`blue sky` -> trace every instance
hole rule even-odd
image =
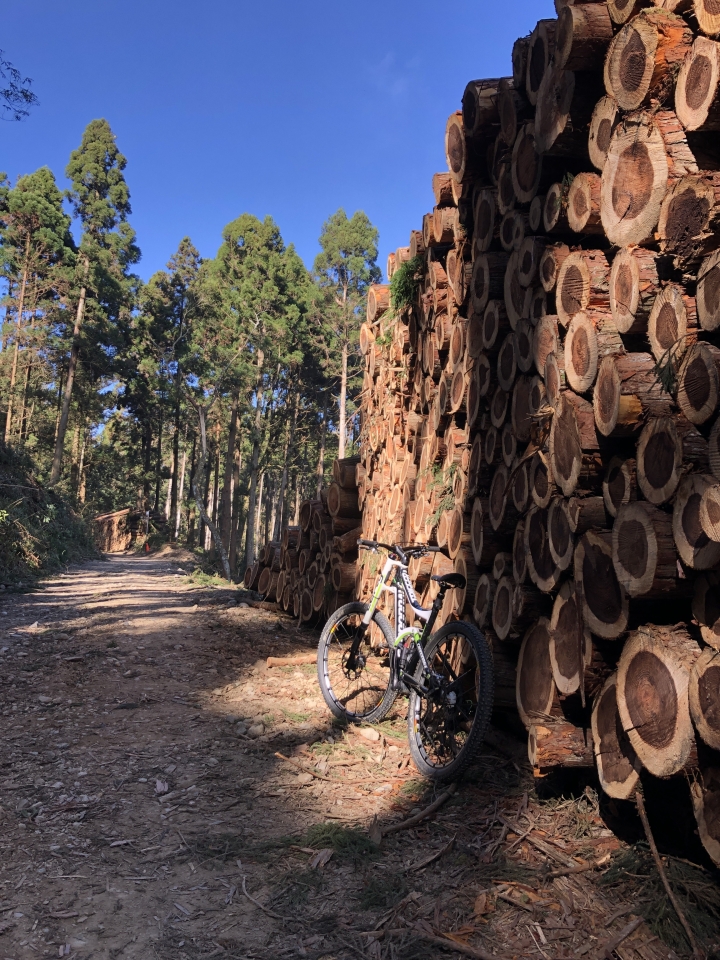
[[[431,175],[444,168],[443,141],[445,120],[458,107],[467,80],[509,74],[513,39],[529,32],[539,18],[555,15],[551,0],[489,4],[459,0],[454,3],[303,0],[212,0],[203,4],[181,0],[10,0],[4,6],[1,48],[22,73],[30,76],[41,103],[24,123],[1,126],[0,168],[13,178],[47,163],[64,186],[64,169],[89,120],[106,117],[128,162],[126,175],[131,191],[134,226],[143,255],[138,271],[146,279],[165,264],[184,235],[190,236],[204,257],[215,256],[224,224],[244,212],[274,216],[287,243],[292,242],[311,267],[323,221],[339,207],[364,210],[380,230],[381,267],[389,251],[407,243],[410,229],[420,227],[422,214],[432,207]]]

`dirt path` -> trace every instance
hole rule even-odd
[[[413,776],[404,740],[403,705],[377,731],[343,731],[330,723],[310,665],[267,669],[266,658],[312,652],[317,636],[270,611],[238,605],[237,592],[198,587],[170,555],[153,560],[116,556],[70,571],[30,596],[0,595],[0,960],[66,955],[81,958],[277,958],[426,957],[445,955],[446,935],[504,956],[587,957],[628,922],[632,906],[597,891],[590,873],[544,881],[540,868],[607,857],[619,844],[598,816],[593,793],[553,805],[537,803],[522,767],[492,749],[439,814],[419,827],[386,838],[379,849],[369,840],[368,825],[401,820],[431,802],[435,794]],[[622,958],[669,956],[643,924],[617,953]]]

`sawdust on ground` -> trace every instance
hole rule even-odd
[[[157,557],[114,556],[70,570],[28,596],[0,594],[0,958],[56,957],[198,960],[202,958],[411,958],[453,955],[550,958],[593,956],[634,917],[632,903],[614,901],[596,887],[593,871],[549,878],[542,872],[603,860],[620,845],[599,817],[594,793],[546,805],[536,801],[524,764],[489,746],[474,772],[431,820],[373,843],[368,834],[419,811],[440,793],[419,780],[410,764],[404,730],[404,700],[377,730],[344,730],[332,723],[319,694],[312,663],[268,669],[266,657],[306,654],[314,649],[318,635],[271,611],[239,604],[238,590],[200,587],[178,565],[189,558],[171,553]],[[642,923],[615,954],[623,960],[673,956]]]

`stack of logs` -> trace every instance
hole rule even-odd
[[[333,465],[333,480],[327,490],[323,489],[318,499],[301,501],[298,524],[284,529],[281,542],[270,541],[261,550],[256,562],[245,570],[244,586],[261,593],[266,601],[276,601],[283,610],[303,623],[315,625],[326,619],[340,606],[353,598],[357,569],[358,552],[357,541],[360,536],[360,513],[355,475],[360,458],[356,457],[336,460]]]
[[[642,769],[657,777],[688,777],[701,838],[714,861],[720,862],[720,698],[720,146],[720,44],[708,38],[720,32],[715,0],[613,0],[570,4],[556,0],[557,20],[543,20],[513,47],[511,78],[471,81],[445,131],[448,172],[433,176],[434,208],[388,261],[388,276],[403,271],[395,285],[372,287],[360,338],[365,364],[362,415],[362,462],[356,467],[364,536],[387,542],[429,542],[445,549],[414,564],[410,574],[428,602],[437,590],[429,575],[453,569],[466,575],[467,589],[448,594],[441,617],[473,619],[491,638],[496,660],[496,708],[517,711],[528,732],[530,758],[539,776],[555,767],[596,765],[602,787],[613,798],[631,798]],[[376,574],[363,555],[357,595],[367,598]]]

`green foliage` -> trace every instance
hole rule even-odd
[[[655,934],[677,953],[690,954],[690,946],[676,913],[665,891],[647,843],[641,842],[614,855],[612,864],[600,879],[601,885],[610,887],[636,904],[636,912],[644,917]],[[700,867],[673,857],[663,857],[667,879],[698,941],[709,945],[720,937],[720,888],[713,877]]]
[[[89,529],[60,496],[39,486],[32,475],[32,467],[28,459],[15,453],[0,441],[0,582],[9,585],[19,582],[26,583],[71,563],[97,555]]]
[[[415,301],[421,280],[421,274],[424,264],[423,257],[417,256],[400,265],[393,274],[390,283],[391,306],[394,310],[399,311],[410,305]]]
[[[322,824],[317,824],[308,828],[305,835],[306,845],[318,849],[331,848],[336,856],[341,859],[351,860],[356,862],[377,856],[378,848],[370,839],[366,832],[358,829],[343,827],[333,821]]]
[[[387,909],[393,906],[407,894],[408,888],[405,878],[402,873],[393,872],[370,876],[363,888],[360,895],[360,908],[364,910],[381,909]]]

